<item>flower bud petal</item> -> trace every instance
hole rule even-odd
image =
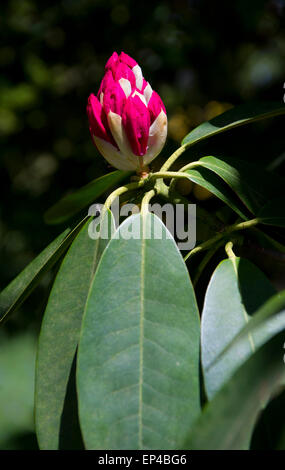
[[[114,82],[113,74],[112,74],[111,70],[108,70],[105,74],[101,82],[98,93],[97,94],[98,99],[99,99],[102,92],[104,93],[105,91],[113,86]]]
[[[150,163],[161,151],[165,143],[166,138],[167,134],[167,116],[162,109],[158,116],[150,127],[149,134],[147,149],[147,153],[144,157],[144,164],[146,165]]]
[[[147,104],[148,104],[151,98],[153,91],[149,83],[147,83],[143,91],[144,96]]]
[[[124,128],[122,124],[122,118],[117,114],[110,111],[108,115],[108,122],[113,136],[121,153],[124,157],[124,169],[135,170],[139,168],[141,163],[141,158],[133,153],[129,142]],[[122,164],[120,164],[120,168],[115,165],[114,166],[122,170]]]
[[[110,58],[108,60],[105,66],[105,70],[109,70],[113,71],[114,67],[116,67],[117,63],[118,63],[119,59],[117,52],[114,52]]]
[[[135,67],[137,64],[137,62],[132,58],[130,56],[123,52],[121,52],[119,56],[119,60],[131,68]]]
[[[141,91],[143,86],[143,78],[141,69],[139,65],[137,63],[132,69],[133,72],[135,76],[136,84],[137,89]]]
[[[145,89],[148,84],[148,83],[143,77],[143,82],[142,91],[143,93]]]
[[[150,115],[151,124],[153,123],[158,116],[160,113],[162,109],[166,115],[166,111],[163,103],[159,95],[154,90],[151,95],[151,97],[148,103],[148,108]]]
[[[130,144],[133,152],[135,155],[142,156],[146,153],[147,147],[147,143],[149,134],[150,120],[149,113],[146,107],[138,96],[129,97],[126,103],[123,113],[122,118],[123,126],[125,130]]]
[[[94,137],[95,144],[99,151],[104,157],[108,162],[112,166],[120,170],[128,171],[137,169],[138,162],[131,162],[127,159],[125,155],[115,148],[113,145],[98,137]]]
[[[129,157],[133,155],[133,153],[124,128],[122,124],[122,117],[114,112],[110,111],[108,114],[108,122],[112,135],[116,142],[118,147],[123,154]]]
[[[132,89],[135,89],[136,85],[136,78],[133,72],[126,64],[122,63],[118,63],[118,64],[114,69],[113,74],[115,81],[120,82],[118,81],[122,78],[124,78],[130,81]]]
[[[107,116],[110,110],[117,114],[122,115],[123,109],[126,101],[126,97],[124,92],[119,83],[114,82],[113,86],[105,91],[103,99],[103,106]]]
[[[107,118],[103,108],[97,98],[92,93],[88,99],[87,109],[87,113],[89,121],[89,127],[92,139],[96,136],[109,142],[116,147],[116,144],[109,129]]]
[[[144,95],[137,90],[136,89],[132,95],[132,97],[137,96],[141,99],[142,103],[147,107],[147,103],[145,98]]]
[[[119,81],[120,85],[122,88],[127,98],[128,98],[132,91],[131,85],[130,81],[124,78],[120,78]]]

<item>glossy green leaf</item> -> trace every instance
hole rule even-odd
[[[263,119],[273,117],[278,115],[285,114],[285,106],[280,104],[280,102],[260,102],[258,103],[248,103],[237,106],[202,124],[197,127],[184,137],[182,144],[192,145],[212,136],[239,126]]]
[[[249,448],[252,432],[260,411],[260,401],[265,406],[273,394],[285,385],[285,369],[283,360],[284,348],[284,332],[281,332],[260,348],[237,370],[233,376],[220,390],[210,403],[205,406],[199,418],[191,429],[189,436],[182,448],[194,450],[245,450]]]
[[[63,198],[48,210],[45,214],[45,221],[49,224],[57,224],[65,222],[67,220],[89,205],[96,201],[96,199],[129,177],[133,172],[120,171],[118,170],[107,174],[92,181],[83,187],[71,194],[69,194]]]
[[[233,258],[222,261],[216,269],[212,277],[207,290],[202,315],[201,331],[202,335],[202,364],[207,395],[210,400],[234,372],[255,350],[257,338],[250,333],[224,355],[217,362],[216,360],[219,355],[248,322],[251,315],[268,299],[275,293],[274,288],[261,271],[245,258]]]
[[[256,215],[265,204],[271,199],[284,194],[284,181],[275,174],[270,172],[256,164],[234,158],[207,156],[199,160],[200,165],[207,168],[215,173],[223,179],[237,195],[252,213]]]
[[[211,368],[216,362],[224,360],[230,349],[232,355],[238,354],[239,343],[241,342],[250,335],[255,339],[255,347],[259,347],[267,341],[273,336],[277,334],[285,328],[285,290],[275,294],[266,301],[253,315],[246,324],[228,344],[214,360],[211,364]]]
[[[213,194],[220,199],[238,214],[244,220],[248,219],[248,214],[246,208],[240,201],[235,194],[227,185],[221,178],[211,171],[206,168],[200,167],[202,168],[196,167],[198,168],[186,170],[185,173],[189,174],[189,179],[195,183],[207,189]]]
[[[152,214],[131,216],[121,225],[102,256],[90,293],[83,322],[78,353],[77,382],[80,422],[86,449],[167,449],[180,448],[190,426],[199,413],[199,320],[195,296],[186,267],[175,242],[159,218]],[[124,238],[129,234],[137,234],[137,238]],[[162,237],[154,239],[161,233]]]
[[[54,266],[54,265],[67,248],[77,234],[83,223],[86,219],[84,221],[80,222],[73,230],[67,229],[60,235],[46,248],[0,293],[0,322],[7,318],[10,314],[16,310],[31,293],[45,273]]]
[[[36,377],[35,410],[37,434],[40,448],[45,449],[57,449],[63,445],[68,445],[67,430],[71,447],[73,435],[76,431],[73,420],[74,414],[65,412],[66,408],[72,408],[73,394],[66,391],[72,387],[71,371],[78,343],[82,318],[90,286],[100,257],[114,230],[112,215],[109,211],[108,217],[103,220],[109,223],[108,231],[104,231],[106,238],[90,238],[90,232],[93,222],[88,221],[75,239],[63,261],[52,289],[44,316],[39,340],[37,360]],[[67,425],[63,418],[68,420]]]
[[[258,214],[258,218],[260,218],[263,224],[277,226],[281,227],[285,227],[285,196],[279,197],[269,201],[264,207],[262,207]]]

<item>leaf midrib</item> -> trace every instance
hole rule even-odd
[[[143,449],[142,420],[143,396],[142,397],[143,375],[143,351],[144,329],[144,307],[145,309],[144,300],[144,294],[145,272],[145,222],[146,218],[143,213],[141,216],[142,224],[142,234],[141,257],[141,267],[140,276],[141,280],[140,311],[140,330],[139,351],[140,355],[139,372],[139,399],[138,422],[139,429],[138,432],[138,446],[141,451]]]

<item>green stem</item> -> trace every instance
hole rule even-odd
[[[227,227],[225,230],[225,232],[230,233],[239,230],[241,230],[253,227],[259,223],[261,221],[257,218],[256,218],[248,221],[237,223]]]
[[[183,145],[177,149],[166,161],[161,168],[161,171],[167,171],[170,167],[182,153],[186,150],[187,146],[185,145]]]
[[[197,268],[195,276],[193,280],[193,286],[195,287],[197,284],[204,269],[208,263],[220,247],[223,245],[224,241],[223,240],[218,243],[211,249],[207,252]]]
[[[180,172],[170,172],[166,171],[162,172],[163,171],[159,171],[150,175],[149,178],[150,180],[154,179],[158,179],[160,178],[164,179],[171,178],[188,178],[187,174]]]
[[[234,260],[236,259],[236,257],[233,251],[233,243],[234,242],[230,241],[226,243],[225,248],[226,253],[229,259]]]
[[[218,234],[200,245],[199,245],[191,250],[184,258],[184,261],[191,257],[197,253],[206,249],[223,238],[223,234],[219,234],[221,233]]]
[[[231,233],[235,231],[242,230],[253,227],[259,223],[259,220],[260,219],[256,218],[251,220],[234,224],[225,228],[223,232],[218,234],[200,245],[191,250],[185,257],[184,259],[185,261],[197,253],[208,248]]]
[[[104,206],[105,210],[109,209],[112,204],[116,198],[125,193],[132,190],[140,188],[144,186],[145,182],[146,181],[142,180],[141,181],[133,183],[125,184],[127,185],[118,188],[109,195],[105,202]]]
[[[201,166],[201,162],[199,161],[195,161],[190,163],[189,163],[181,168],[180,170],[179,168],[179,172],[185,172],[186,170],[194,168],[198,166]]]
[[[189,169],[194,168],[198,166],[201,166],[201,162],[197,161],[195,161],[186,165],[180,169],[178,173],[184,172]],[[169,185],[170,191],[173,191],[175,187],[176,181],[176,179],[173,179]]]
[[[141,213],[144,217],[147,214],[148,210],[148,206],[151,199],[156,193],[155,189],[151,189],[150,191],[146,192],[141,202]]]

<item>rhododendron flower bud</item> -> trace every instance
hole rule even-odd
[[[97,95],[91,94],[88,99],[87,111],[91,136],[94,143],[100,152],[111,165],[122,170],[135,170],[140,171],[160,153],[165,142],[167,133],[167,119],[165,107],[160,97],[143,77],[141,69],[136,61],[123,52],[119,56],[115,51],[107,62],[105,68],[105,73]]]

